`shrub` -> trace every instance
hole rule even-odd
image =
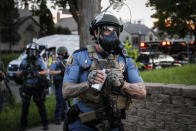
[[[139,62],[136,62],[136,61],[139,55],[138,50],[139,49],[133,49],[132,45],[129,41],[128,39],[125,43],[125,48],[129,57],[131,57],[133,61],[138,68],[142,68],[141,67],[145,65]]]

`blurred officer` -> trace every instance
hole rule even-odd
[[[57,53],[58,55],[56,59],[54,59],[50,67],[50,74],[55,76],[53,76],[53,81],[55,88],[56,101],[55,112],[55,124],[59,125],[61,121],[65,114],[66,104],[62,95],[62,86],[64,73],[66,64],[65,59],[67,59],[69,55],[68,54],[67,48],[65,47],[60,47],[57,49]]]
[[[56,56],[56,48],[55,47],[51,47],[50,49],[49,47],[49,52],[48,65],[47,65],[48,67],[49,69],[51,65],[54,58],[55,60]]]
[[[68,120],[67,121],[69,130],[74,131],[95,131],[99,130],[103,131],[114,130],[123,130],[121,119],[125,119],[126,116],[125,111],[129,106],[130,101],[130,97],[135,98],[139,98],[143,99],[146,95],[146,91],[145,86],[141,77],[131,58],[126,55],[124,51],[124,45],[120,43],[119,36],[121,31],[122,33],[123,28],[119,23],[118,19],[114,16],[109,14],[105,14],[101,17],[97,17],[92,21],[90,31],[91,35],[93,35],[96,42],[95,44],[82,49],[76,51],[69,57],[64,77],[63,90],[63,95],[66,99],[70,98],[74,98],[74,104],[68,112],[67,115]]]
[[[29,105],[32,97],[33,97],[33,99],[38,108],[40,116],[41,116],[41,121],[43,126],[43,130],[48,130],[48,123],[47,118],[46,109],[44,101],[45,101],[45,97],[44,88],[39,85],[40,81],[40,78],[47,74],[46,68],[44,64],[43,63],[42,58],[41,60],[38,53],[39,51],[39,45],[33,42],[34,43],[29,43],[26,48],[27,58],[23,59],[23,60],[20,66],[20,71],[22,71],[18,73],[18,75],[22,75],[24,83],[20,90],[20,94],[22,101],[22,107],[21,126],[20,130],[24,131],[27,126],[27,118],[29,109]]]

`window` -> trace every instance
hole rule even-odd
[[[149,40],[150,41],[154,40],[153,39],[152,33],[151,35],[150,33]]]
[[[135,37],[132,37],[132,43],[136,45],[140,44],[139,43],[139,38],[137,36],[133,36]]]
[[[125,38],[125,41],[129,40],[129,37],[127,35]]]

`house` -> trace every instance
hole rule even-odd
[[[65,27],[64,28],[66,27],[70,29],[68,30],[70,30],[72,34],[78,34],[78,26],[76,22],[73,17],[65,17],[67,18],[62,18],[58,20],[55,26]]]
[[[126,28],[125,27],[123,31],[120,35],[120,39],[123,43],[124,42],[127,40],[129,40],[129,41],[133,46],[133,48],[138,48],[140,42],[145,41],[154,41],[158,40],[158,37],[156,33],[152,30],[143,24],[137,23],[139,24],[134,24],[130,23]]]
[[[13,45],[9,46],[11,45],[8,43],[3,43],[1,39],[3,37],[0,37],[1,49],[1,51],[9,51],[11,46],[11,50],[14,51],[18,52],[19,50],[19,52],[25,49],[27,43],[31,42],[33,38],[38,37],[40,29],[39,23],[37,23],[37,21],[31,16],[23,16],[25,17],[21,17],[15,22],[15,26],[18,26],[18,33],[20,36],[20,40]],[[5,27],[1,26],[1,30],[2,29]],[[1,36],[3,35],[2,33]]]
[[[31,12],[28,9],[28,5],[25,5],[25,7],[22,11],[20,8],[19,12],[20,16],[19,18],[15,20],[14,25],[18,27],[18,33],[20,36],[20,40],[14,43],[14,45],[10,45],[10,43],[6,42],[7,43],[3,42],[2,37],[3,36],[2,29],[6,28],[1,24],[1,20],[0,23],[0,46],[1,44],[0,49],[2,51],[10,51],[10,48],[13,51],[19,52],[25,49],[26,48],[26,44],[32,41],[33,38],[37,38],[39,35],[40,30],[40,26],[38,22],[39,21],[38,17],[33,17]]]
[[[64,28],[65,28],[65,27],[70,29],[68,30],[70,30],[72,34],[78,34],[78,25],[77,23],[68,9],[64,9],[62,10],[62,14],[61,16],[60,12],[57,12],[56,20],[57,20],[56,24],[54,25],[57,27],[59,26]]]

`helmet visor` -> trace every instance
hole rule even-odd
[[[30,54],[36,56],[37,51],[33,49],[31,49],[27,52]]]
[[[117,31],[117,27],[108,25],[103,25],[105,26],[102,26],[103,31],[112,31],[110,32],[114,31]]]

